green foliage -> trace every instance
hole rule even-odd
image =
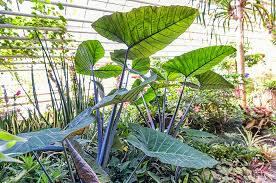
[[[82,129],[88,126],[93,122],[95,121],[95,119],[91,114],[91,108],[88,108],[77,116],[68,126],[69,127],[65,130],[61,130],[60,128],[53,128],[40,130],[40,131],[24,133],[19,134],[19,136],[27,140],[23,142],[19,142],[12,147],[12,148],[5,151],[4,152],[4,153],[9,154],[16,156],[30,152],[40,150],[40,151],[47,147],[48,146],[54,143],[63,141],[65,138]]]
[[[132,130],[131,134],[128,138],[128,142],[129,142],[136,147],[144,152],[147,156],[154,157],[158,158],[161,162],[170,164],[182,167],[192,168],[196,168],[198,169],[208,167],[212,167],[217,164],[216,160],[211,158],[204,154],[185,144],[180,141],[173,138],[165,134],[154,130],[149,128],[140,127],[139,125],[135,124],[131,124],[130,126]]]
[[[146,85],[152,82],[156,79],[156,75],[153,75],[150,77],[139,85],[140,86],[135,87],[130,90],[129,91],[125,89],[117,90],[114,94],[107,96],[100,101],[100,102],[93,106],[93,110],[97,109],[98,108],[113,104],[129,101],[133,101],[141,91]]]
[[[264,84],[264,87],[268,89],[276,89],[276,80],[268,80],[270,81],[266,81]]]
[[[251,67],[257,64],[263,60],[265,56],[264,54],[253,54],[249,55],[246,55],[245,58],[245,64],[249,67]]]
[[[25,140],[25,138],[19,137],[6,132],[2,130],[0,130],[0,162],[15,162],[20,163],[22,162],[18,160],[10,157],[4,153],[3,152],[10,149],[11,148],[18,142],[24,142]]]
[[[24,156],[19,157],[21,158],[22,163],[18,164],[1,164],[0,167],[1,171],[0,176],[1,182],[5,183],[18,182],[35,182],[48,183],[48,179],[40,167],[38,163],[32,156],[28,155]],[[61,155],[57,155],[56,157],[52,158],[53,155],[44,155],[42,154],[40,158],[41,159],[41,163],[45,166],[49,174],[52,178],[55,181],[59,181],[67,183],[71,182],[70,181],[67,176],[67,168],[66,166],[64,157]]]
[[[228,46],[212,46],[203,48],[191,51],[180,56],[178,56],[170,60],[163,64],[162,68],[169,72],[180,73],[187,77],[196,75],[201,74],[209,70],[220,62],[226,57],[234,53],[235,51],[234,47]]]
[[[81,43],[78,47],[75,57],[75,64],[76,72],[82,74],[88,75],[92,75],[91,70],[92,66],[94,66],[104,55],[104,50],[100,42],[96,40],[89,40]]]
[[[122,68],[120,66],[108,64],[99,68],[94,71],[95,73],[95,77],[102,79],[108,79],[106,78],[116,77],[120,75],[122,71]],[[91,74],[91,71],[90,72]]]
[[[212,71],[208,71],[204,73],[196,76],[200,84],[200,89],[204,90],[205,89],[215,89],[219,90],[224,89],[224,90],[228,88],[233,89],[234,89],[234,86],[226,80],[220,75]]]
[[[8,148],[14,145],[11,149],[5,149],[5,153],[17,155],[39,150],[44,151],[47,146],[70,139],[73,144],[73,148],[68,144],[79,177],[85,181],[87,173],[94,178],[98,176],[101,182],[123,182],[129,179],[133,182],[212,182],[217,178],[207,170],[201,168],[211,168],[222,175],[221,171],[213,168],[219,162],[214,159],[230,162],[235,161],[250,161],[259,153],[240,145],[227,144],[226,140],[201,130],[216,132],[213,128],[219,123],[222,127],[221,118],[226,121],[237,114],[228,114],[228,107],[232,109],[233,105],[224,103],[228,95],[220,91],[221,96],[217,96],[220,89],[234,88],[232,84],[210,69],[236,50],[230,46],[212,46],[195,50],[174,58],[164,63],[163,68],[154,66],[148,57],[161,50],[171,43],[183,33],[191,25],[198,13],[196,9],[183,6],[154,7],[146,6],[124,13],[117,12],[103,17],[94,22],[92,26],[99,34],[111,40],[126,44],[128,50],[117,50],[111,53],[111,58],[117,65],[109,64],[98,68],[96,63],[106,55],[100,41],[94,40],[85,41],[79,45],[75,58],[75,67],[68,70],[68,66],[61,57],[63,76],[58,76],[57,63],[48,58],[49,67],[45,65],[52,102],[49,112],[42,114],[39,109],[35,86],[35,78],[32,72],[32,82],[33,96],[28,96],[35,109],[34,115],[38,124],[37,128],[29,128],[35,124],[30,121],[25,129],[32,132],[18,134],[26,138],[27,142],[9,143],[0,147]],[[34,181],[41,182],[48,182],[47,178],[42,172],[37,170],[38,164],[29,156],[23,158],[24,166],[15,168],[15,171],[8,171],[9,176],[16,175],[17,180],[28,182]],[[69,181],[62,177],[67,170],[55,165],[50,167],[51,158],[45,158],[42,152],[42,162],[46,165],[53,180],[64,182]],[[121,75],[119,87],[105,96],[105,87],[100,82],[104,79]],[[129,74],[138,74],[142,78],[135,81],[130,90],[126,89],[128,82],[123,87],[123,81],[128,80]],[[77,73],[89,76],[94,75],[89,81],[94,84],[94,97],[90,94],[85,85],[85,77],[77,75]],[[50,14],[52,10],[47,9],[44,3],[35,0],[35,10],[45,14]],[[140,124],[144,120],[153,122],[152,129],[129,123],[134,122]],[[64,35],[65,29],[61,28],[60,32],[48,33],[52,39]],[[34,23],[33,27],[51,24],[42,20]],[[53,154],[54,159],[64,162],[62,155]],[[187,128],[181,129],[179,134],[177,127],[181,128],[184,123],[196,129]],[[93,129],[84,135],[89,127],[92,122],[97,122]],[[113,104],[111,115],[104,107]],[[14,126],[11,131],[20,132],[22,128]],[[57,97],[53,92],[54,85],[59,89]],[[179,124],[171,123],[173,130],[168,129],[168,125],[172,120]],[[80,139],[71,140],[77,135],[83,135]],[[123,102],[132,102],[138,105],[129,105]],[[61,16],[62,26],[67,24]],[[5,32],[10,37],[16,33]],[[30,39],[37,38],[35,34],[31,34]],[[184,92],[186,104],[181,98]],[[126,63],[131,60],[131,69]],[[91,112],[96,109],[96,118]],[[193,125],[196,120],[201,126]],[[142,92],[145,102],[139,96]],[[58,4],[59,9],[64,9],[62,5]],[[143,151],[144,157],[136,148]],[[98,144],[94,141],[97,134]],[[46,51],[47,57],[52,52]],[[48,128],[38,131],[33,129]],[[8,120],[10,126],[14,121]],[[146,77],[148,73],[152,73],[150,77]],[[191,105],[193,101],[197,101],[195,105]],[[182,113],[177,109],[185,109]],[[21,25],[26,25],[22,19]],[[53,47],[59,46],[53,42]],[[189,111],[195,111],[190,116]],[[148,119],[143,116],[146,112]],[[58,97],[62,101],[57,103]],[[116,107],[120,102],[120,109]],[[98,102],[99,95],[102,100]],[[198,109],[200,105],[204,110]],[[199,97],[195,96],[199,91]],[[79,172],[85,168],[85,172]],[[148,89],[143,93],[144,88]],[[41,20],[36,17],[36,21]],[[104,171],[103,166],[108,173]]]
[[[145,74],[149,71],[150,67],[150,60],[149,58],[145,58],[143,59],[134,59],[132,62],[132,69],[141,73],[141,74]]]
[[[111,15],[107,15],[102,17],[92,24],[92,26],[99,34],[108,39],[114,41],[126,44],[129,50],[129,58],[146,58],[150,56],[160,50],[164,48],[183,33],[192,23],[198,14],[197,10],[193,8],[182,6],[154,7],[150,6],[134,9],[129,12],[124,13],[116,12]]]
[[[232,91],[205,90],[199,92],[198,96],[195,100],[192,109],[193,112],[189,116],[192,120],[188,122],[189,127],[195,129],[201,129],[205,131],[218,133],[219,134],[225,132],[237,132],[237,127],[241,127],[242,121],[246,119],[244,112],[237,103]]]
[[[59,27],[59,30],[53,31],[47,31],[46,33],[42,33],[49,39],[61,39],[64,41],[58,42],[52,42],[52,47],[54,48],[63,47],[71,41],[64,40],[64,37],[71,37],[66,31],[66,27],[67,23],[63,16],[62,17],[58,10],[53,7],[45,6],[45,2],[36,1],[32,1],[30,5],[32,10],[31,11],[34,17],[23,17],[19,16],[13,17],[6,15],[0,15],[0,22],[3,24],[9,24],[17,26],[28,26],[33,27],[33,29],[25,30],[24,33],[24,37],[29,38],[29,40],[5,40],[1,41],[0,46],[6,48],[0,50],[0,54],[9,56],[10,55],[19,55],[36,56],[40,54],[40,49],[37,48],[33,49],[29,49],[29,47],[38,47],[39,45],[36,39],[36,34],[34,30],[38,27]],[[20,37],[20,32],[14,29],[6,28],[2,28],[0,31],[0,36],[15,37]],[[36,14],[42,14],[47,15],[58,16],[61,18],[56,20],[54,19],[39,18]],[[0,7],[4,7],[9,10],[12,5],[9,0],[7,3],[0,3]],[[55,49],[50,49],[51,53],[56,53]],[[8,59],[8,63],[12,61],[12,59]],[[62,51],[66,52],[69,51],[65,49]],[[1,62],[5,63],[5,60],[1,60]],[[40,32],[39,35],[43,35]]]

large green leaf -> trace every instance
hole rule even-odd
[[[114,94],[104,97],[103,99],[94,106],[93,105],[93,110],[109,105],[124,102],[129,101],[133,101],[141,91],[146,85],[152,82],[156,79],[157,76],[156,75],[152,75],[152,76],[140,84],[139,86],[135,87],[128,91],[129,90],[123,89],[117,90]]]
[[[134,59],[132,62],[132,69],[139,72],[143,74],[146,74],[150,69],[150,59],[148,58],[144,58],[140,59]]]
[[[95,117],[91,115],[92,108],[90,107],[85,110],[81,113],[69,123],[68,127],[66,130],[62,130],[59,128],[53,128],[40,130],[40,131],[25,133],[18,134],[18,136],[23,138],[27,140],[26,141],[17,143],[11,148],[3,152],[6,154],[9,154],[13,156],[15,156],[29,152],[39,150],[41,150],[49,145],[50,145],[56,142],[60,142],[73,133],[79,130],[84,128],[89,125],[93,122],[95,121]]]
[[[200,89],[233,89],[234,87],[233,85],[226,80],[220,75],[212,71],[208,71],[204,73],[199,75],[195,76],[198,80],[200,84]]]
[[[139,86],[142,82],[142,80],[138,78],[138,79],[135,80],[132,85],[131,88],[132,89]]]
[[[94,68],[94,73],[95,77],[103,79],[111,78],[112,77],[116,77],[120,75],[122,71],[122,67],[117,65],[107,64],[97,69]],[[89,70],[87,66],[87,69],[81,70],[83,71],[78,71],[78,73],[90,76],[92,75],[92,72],[90,68]]]
[[[61,134],[61,129],[59,128],[54,128],[50,129],[46,129],[35,132],[23,133],[17,135],[24,138],[28,140],[25,142],[19,142],[17,143],[11,148],[6,151],[4,151],[4,153],[12,156],[16,156],[22,154],[33,151],[37,149],[40,149],[58,141],[60,141],[64,139],[64,136],[62,132]]]
[[[157,69],[155,68],[151,68],[151,73],[153,73],[157,75],[157,80],[166,80],[165,76]]]
[[[0,131],[0,162],[15,162],[20,163],[22,162],[9,156],[1,152],[8,150],[15,145],[17,141],[22,142],[26,141],[26,139],[11,134],[5,131],[1,130]]]
[[[158,158],[161,162],[183,167],[200,169],[201,168],[212,167],[218,163],[216,160],[199,151],[164,133],[148,128],[142,127],[136,124],[130,124],[130,129],[131,127],[132,132],[128,138],[128,142],[129,142],[137,148],[143,151],[147,156],[154,157]]]
[[[110,52],[110,54],[111,60],[118,64],[118,65],[123,66],[125,61],[125,58],[126,50],[122,49],[120,50],[115,50],[112,52]]]
[[[63,135],[64,133],[64,138],[73,133],[88,126],[92,123],[96,121],[96,118],[91,114],[92,112],[92,107],[90,107],[86,109],[77,116],[68,124],[68,128],[67,129],[62,131]]]
[[[236,51],[232,46],[211,46],[207,47],[198,49],[185,53],[170,60],[163,64],[162,68],[169,72],[180,73],[187,77],[197,75],[205,72],[209,70],[214,66],[220,62],[226,57],[230,55]]]
[[[92,75],[91,68],[91,66],[95,65],[96,62],[104,56],[104,50],[100,42],[96,40],[90,40],[86,41],[83,41],[79,46],[76,52],[75,59],[75,64],[76,72],[80,74],[91,75]]]
[[[95,75],[95,77],[103,79],[111,78],[112,77],[116,77],[120,75],[122,71],[122,70],[121,66],[108,64],[99,68],[94,71]]]
[[[124,43],[128,46],[129,50],[129,58],[146,58],[150,56],[158,51],[163,49],[173,41],[179,37],[192,23],[198,14],[198,10],[190,7],[180,6],[163,6],[159,7],[149,6],[138,8],[126,13],[116,12],[111,15],[107,15],[102,17],[92,24],[92,26],[98,33],[106,38],[117,42]]]
[[[168,73],[163,74],[156,68],[151,68],[151,71],[156,74],[157,74],[158,78],[157,76],[157,80],[164,80],[173,81],[182,77],[184,76],[178,73],[170,72],[166,72]]]

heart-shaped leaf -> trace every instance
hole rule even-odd
[[[92,108],[90,107],[86,109],[73,119],[69,124],[67,129],[62,131],[63,135],[64,133],[64,138],[70,135],[72,135],[72,133],[78,132],[80,130],[84,129],[84,128],[89,126],[92,123],[96,121],[96,118],[91,114],[92,112]]]
[[[42,151],[43,149],[56,142],[60,142],[70,135],[72,136],[72,135],[88,126],[93,122],[95,121],[95,117],[91,115],[92,108],[90,107],[85,110],[81,113],[75,118],[72,121],[68,126],[69,127],[65,130],[61,130],[60,128],[53,128],[40,130],[40,131],[25,133],[18,134],[18,136],[23,138],[27,140],[26,141],[17,143],[11,148],[3,152],[6,154],[13,156],[21,155],[22,154],[37,150]],[[1,142],[0,145],[2,144]]]
[[[185,53],[170,60],[163,64],[162,68],[169,72],[180,73],[187,77],[197,75],[205,72],[209,70],[220,62],[226,57],[232,54],[237,50],[231,46],[211,46],[207,47],[198,49]]]
[[[124,43],[128,46],[129,52],[129,58],[146,58],[150,56],[158,51],[163,49],[173,41],[179,37],[192,23],[198,14],[198,10],[190,7],[180,6],[163,6],[159,7],[149,6],[138,8],[126,13],[116,12],[111,15],[107,15],[102,17],[92,24],[92,27],[101,35],[106,38],[117,42]]]
[[[161,162],[171,164],[177,166],[189,168],[194,168],[199,169],[201,168],[212,167],[218,163],[216,160],[199,151],[176,139],[164,133],[148,128],[142,127],[136,124],[129,124],[132,131],[131,135],[128,138],[128,142],[135,146],[137,148],[143,151],[147,156],[154,157],[158,158]]]
[[[140,84],[139,86],[135,87],[128,91],[129,90],[123,89],[117,90],[114,94],[104,97],[103,99],[94,106],[93,105],[93,110],[109,105],[124,102],[129,101],[133,101],[141,91],[146,85],[152,82],[156,79],[157,76],[156,75],[152,75],[152,76]]]
[[[118,64],[118,65],[123,66],[125,61],[125,58],[126,50],[122,49],[120,50],[114,50],[114,51],[110,53],[111,60]]]
[[[58,141],[62,141],[64,138],[63,132],[62,134],[60,128],[52,128],[50,129],[46,129],[35,132],[23,133],[17,135],[24,138],[28,141],[24,142],[20,142],[16,143],[13,147],[3,152],[5,153],[5,154],[13,156],[21,155],[22,154],[33,151],[37,149],[40,149]]]
[[[143,58],[141,59],[134,59],[132,62],[132,70],[134,70],[140,72],[142,74],[146,74],[150,69],[150,59],[148,58]]]
[[[76,52],[75,59],[75,64],[76,72],[80,74],[91,75],[92,75],[91,68],[91,67],[95,65],[97,61],[103,57],[104,57],[104,49],[99,41],[95,40],[89,40],[87,41],[83,41],[79,46]]]
[[[195,76],[198,80],[200,84],[200,89],[204,90],[205,89],[232,89],[235,87],[220,75],[212,71],[208,71],[204,73],[199,75]]]
[[[94,71],[95,75],[95,77],[103,79],[111,78],[112,77],[116,77],[120,75],[122,71],[122,67],[117,65],[114,65],[108,64],[99,68]]]

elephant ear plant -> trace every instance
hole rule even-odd
[[[25,138],[27,142],[20,142],[3,153],[15,156],[30,152],[36,155],[37,151],[53,150],[53,145],[64,151],[67,158],[64,142],[66,143],[71,155],[80,178],[87,182],[100,182],[97,176],[86,162],[79,155],[75,148],[72,138],[77,135],[81,135],[84,128],[95,122],[97,129],[97,153],[96,162],[98,167],[106,168],[114,138],[124,102],[132,102],[138,109],[141,104],[146,106],[148,120],[144,118],[149,129],[136,124],[130,124],[131,133],[128,139],[129,143],[143,151],[145,155],[154,158],[158,158],[161,162],[171,164],[179,167],[198,168],[213,167],[218,161],[176,139],[177,134],[185,119],[192,101],[178,121],[176,114],[179,109],[185,86],[193,87],[197,89],[208,89],[224,87],[233,87],[223,77],[209,70],[227,56],[233,53],[235,49],[229,46],[214,46],[195,50],[176,57],[164,63],[162,72],[152,67],[150,73],[150,56],[166,47],[184,33],[198,15],[198,11],[193,8],[182,6],[163,6],[159,7],[147,6],[124,13],[117,12],[110,15],[103,16],[92,24],[93,29],[107,39],[125,44],[126,50],[116,50],[110,55],[115,64],[110,64],[97,68],[97,62],[105,56],[104,48],[98,40],[88,40],[81,43],[77,50],[75,58],[75,69],[77,73],[90,76],[94,91],[94,105],[83,111],[63,129],[55,128],[45,129],[35,132],[19,134],[19,136]],[[164,124],[166,104],[162,109],[158,106],[159,117],[161,122],[159,128],[154,124],[147,104],[148,99],[156,98],[158,90],[164,87],[164,96],[166,96],[166,88],[172,86],[179,85],[175,78],[183,77],[182,90],[172,118],[167,128]],[[118,89],[104,97],[104,88],[101,83],[102,79],[119,76],[121,74]],[[144,79],[135,81],[130,90],[127,87],[130,73],[139,74]],[[107,120],[104,120],[104,106],[113,105]],[[191,83],[189,78],[196,78],[199,83]],[[145,94],[141,94],[146,86],[151,86]],[[71,171],[72,182],[76,182]],[[166,103],[166,97],[163,97],[163,104]],[[63,146],[59,146],[56,142],[61,142]],[[86,173],[92,180],[86,179]],[[131,68],[126,64],[131,61]],[[48,176],[50,183],[52,178]]]

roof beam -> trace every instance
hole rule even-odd
[[[36,15],[27,13],[17,12],[8,11],[4,10],[0,10],[0,14],[5,15],[18,16],[31,17],[35,17],[48,19],[57,20],[61,20],[60,17],[56,16],[51,16],[47,15],[37,14]],[[78,22],[89,23],[93,23],[93,21],[82,19],[64,18],[68,21]]]
[[[44,2],[45,4],[49,4],[58,6],[61,5],[65,7],[68,7],[81,9],[90,10],[102,12],[111,13],[115,12],[114,10],[110,10],[97,8],[89,6],[84,6],[76,4],[61,2],[53,0],[49,1],[43,0],[37,0],[40,2]],[[29,1],[31,0],[26,0]]]

